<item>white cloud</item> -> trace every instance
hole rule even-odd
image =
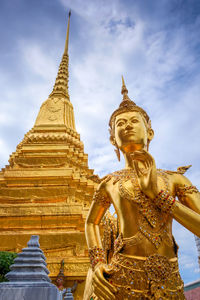
[[[7,165],[8,163],[8,158],[10,149],[4,140],[0,139],[0,156],[2,161],[3,159],[6,163]]]
[[[52,78],[54,78],[56,73],[57,73],[57,69],[55,57],[50,56],[49,51],[48,53],[47,49],[40,47],[42,46],[33,41],[27,43],[27,41],[22,40],[18,42],[21,59],[26,69],[29,68],[29,72],[41,79],[41,77],[47,81],[52,81]]]

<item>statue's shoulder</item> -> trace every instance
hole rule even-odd
[[[122,179],[126,181],[132,178],[132,176],[135,176],[135,170],[127,169],[123,169],[116,171],[109,174],[103,178],[101,179],[107,182],[111,181],[112,178],[112,183],[113,185],[117,183],[118,181]]]
[[[158,173],[164,174],[175,175],[175,174],[184,175],[185,173],[192,165],[187,165],[189,166],[181,166],[177,168],[177,171],[168,170],[158,169],[157,168]]]
[[[95,181],[101,185],[102,187],[102,185],[107,183],[113,179],[113,184],[114,184],[118,181],[123,177],[125,172],[127,171],[123,169],[124,170],[115,171],[106,175],[107,176],[102,177],[102,178],[95,176]]]
[[[122,171],[116,171],[111,173],[110,173],[105,176],[101,179],[101,182],[105,182],[106,183],[112,180],[113,179],[115,183],[115,180],[118,179],[119,181],[120,177],[120,172]]]
[[[185,176],[185,172],[192,166],[190,165],[188,166],[182,166],[177,168],[177,171],[165,170],[157,170],[159,175],[162,177],[166,184],[170,183],[168,182],[170,181],[173,186],[174,186],[177,192],[178,187],[179,189],[180,187],[181,186],[193,186],[189,179]]]
[[[98,175],[94,175],[94,174],[86,177],[91,180],[101,186],[102,186],[103,183],[105,183],[109,182],[112,178],[117,179],[119,179],[121,174],[122,174],[123,170],[119,170],[121,171],[116,171],[108,174],[104,176],[101,179]]]

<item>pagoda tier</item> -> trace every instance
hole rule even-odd
[[[40,236],[40,245],[47,259],[47,266],[50,272],[50,277],[54,280],[58,274],[61,260],[64,259],[65,263],[64,275],[70,280],[85,280],[89,264],[88,254],[84,231],[85,221],[96,185],[90,178],[94,171],[88,168],[88,156],[84,152],[83,144],[80,140],[80,136],[76,131],[75,127],[73,107],[70,101],[68,91],[68,47],[69,25],[68,21],[67,39],[64,53],[53,90],[49,97],[42,105],[34,126],[24,137],[21,143],[17,146],[16,151],[10,156],[9,163],[0,173],[0,250],[19,252],[26,245],[32,234]],[[85,283],[80,283],[77,288],[75,299],[81,299]]]

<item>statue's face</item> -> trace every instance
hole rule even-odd
[[[62,286],[64,281],[62,277],[58,277],[56,280],[58,287]]]
[[[120,114],[116,116],[115,121],[115,140],[120,150],[124,152],[131,152],[137,150],[146,149],[147,143],[148,137],[149,139],[149,134],[144,122],[144,121],[140,113],[135,111],[128,111],[130,112],[125,112]]]

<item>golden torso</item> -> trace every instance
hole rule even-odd
[[[169,217],[165,218],[160,211],[160,220],[164,219],[164,228],[166,231],[160,244],[159,247],[155,247],[155,245],[144,235],[140,234],[140,223],[145,219],[141,212],[141,207],[139,204],[124,197],[120,191],[120,184],[122,184],[129,193],[129,194],[134,196],[135,194],[133,183],[130,180],[123,182],[123,180],[113,184],[114,180],[113,178],[106,183],[105,190],[109,195],[115,208],[118,217],[119,223],[119,230],[122,234],[124,238],[136,237],[134,245],[128,245],[122,250],[124,254],[143,256],[148,256],[157,253],[171,258],[175,256],[173,239],[172,236],[172,218],[168,216]],[[175,195],[175,184],[173,175],[166,175],[168,182],[168,187],[171,195]],[[158,224],[157,228],[152,228],[152,226],[146,222],[146,228],[148,232],[158,232],[162,224]],[[159,190],[165,189],[166,185],[161,176],[158,176],[158,184]],[[146,200],[152,203],[151,199],[146,198]],[[139,237],[137,242],[137,236]]]

